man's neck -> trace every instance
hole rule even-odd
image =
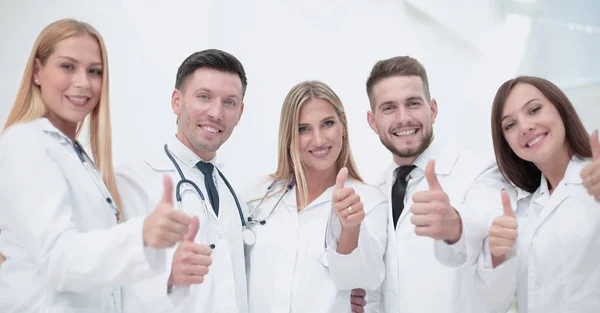
[[[215,157],[216,153],[216,152],[205,151],[201,151],[194,148],[194,147],[188,139],[182,134],[178,132],[175,137],[184,145],[193,152],[202,160],[206,162],[210,161],[211,160]]]
[[[400,157],[396,155],[394,155],[394,159],[395,163],[399,166],[412,165],[420,155],[419,155],[412,157]]]

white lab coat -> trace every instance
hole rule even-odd
[[[385,225],[387,221],[387,203],[384,196],[374,187],[349,179],[346,183],[346,187],[353,187],[363,203],[366,216],[360,227],[358,247],[349,255],[341,255],[335,252],[341,229],[337,216],[333,213],[331,200],[334,186],[330,187],[299,213],[297,208],[296,187],[292,188],[279,204],[265,225],[256,225],[251,228],[256,233],[256,245],[246,247],[249,302],[249,313],[299,313],[303,312],[320,313],[332,313],[351,312],[350,303],[350,291],[354,288],[362,288],[374,290],[382,283],[385,272],[383,258],[386,241]],[[263,197],[273,179],[266,177],[255,179],[245,185],[249,189],[243,193],[251,211],[260,201],[251,201]],[[268,197],[252,215],[260,219],[266,217],[282,194],[283,181],[274,186],[274,191],[281,191]],[[330,225],[326,234],[328,220]]]
[[[183,288],[175,286],[171,294],[167,294],[167,282],[170,274],[175,247],[167,251],[167,270],[160,276],[124,289],[124,305],[126,312],[202,312],[247,313],[247,296],[244,253],[241,220],[233,196],[215,169],[213,175],[218,190],[220,201],[218,218],[214,213],[204,183],[204,176],[195,165],[201,159],[174,137],[168,141],[168,147],[187,179],[194,181],[202,192],[206,200],[207,211],[202,205],[200,198],[193,188],[186,184],[181,189],[183,212],[191,216],[198,216],[200,220],[200,228],[195,239],[196,243],[207,244],[209,240],[217,246],[211,253],[212,263],[203,283]],[[181,179],[175,167],[160,144],[149,157],[141,158],[119,167],[117,171],[117,182],[124,204],[124,214],[127,219],[137,216],[145,216],[153,211],[162,198],[164,189],[162,175],[167,174],[171,177],[174,188]],[[240,203],[244,216],[248,208],[240,197]],[[174,210],[178,208],[173,188]],[[214,160],[208,160],[218,167]]]
[[[405,200],[405,206],[395,231],[392,223],[392,205],[388,210],[388,240],[385,258],[386,264],[386,277],[381,289],[377,292],[367,292],[366,312],[383,312],[394,313],[399,312],[422,313],[442,312],[447,313],[487,313],[486,307],[473,294],[472,278],[474,274],[476,260],[493,219],[502,213],[501,198],[501,188],[509,188],[498,170],[493,159],[466,151],[461,151],[449,144],[444,145],[435,141],[413,162],[417,167],[410,173]],[[415,234],[415,227],[410,221],[412,214],[410,210],[413,194],[419,191],[428,190],[429,186],[424,176],[424,170],[430,159],[434,159],[436,173],[441,186],[448,195],[451,203],[461,216],[463,231],[459,242],[452,245],[426,237],[420,237]],[[377,185],[390,198],[397,164],[393,163],[385,172]]]
[[[0,137],[0,201],[2,205],[0,212],[0,252],[8,258],[0,269],[0,312],[6,313],[49,312],[121,312],[121,284],[126,284],[153,276],[165,268],[165,251],[144,247],[142,233],[143,219],[135,219],[117,226],[115,215],[105,199],[105,195],[81,162],[74,150],[71,141],[57,129],[45,118],[13,126]]]
[[[476,284],[478,293],[495,312],[504,312],[513,301],[516,293],[519,313],[565,312],[576,313],[597,312],[600,308],[600,205],[586,192],[579,173],[591,159],[582,160],[574,157],[569,164],[564,177],[550,196],[548,189],[547,182],[543,174],[540,187],[533,193],[518,201],[515,214],[518,222],[518,236],[516,246],[509,252],[507,260],[495,269],[492,268],[488,242],[485,242],[484,254],[479,258]]]

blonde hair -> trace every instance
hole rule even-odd
[[[345,135],[342,140],[342,148],[336,163],[336,172],[343,167],[348,167],[348,176],[358,181],[363,182],[357,169],[350,149],[347,122],[345,118],[343,105],[340,99],[330,87],[324,83],[319,81],[306,81],[298,84],[290,90],[284,101],[281,113],[279,133],[278,162],[278,167],[275,173],[271,174],[272,179],[290,182],[294,176],[296,179],[296,185],[300,196],[299,203],[299,208],[301,209],[308,205],[308,197],[305,168],[300,156],[299,145],[299,117],[302,106],[314,98],[324,99],[333,105],[343,128]]]
[[[88,137],[91,147],[93,158],[102,178],[114,200],[121,214],[121,199],[117,189],[113,165],[109,97],[109,82],[107,53],[102,36],[89,24],[72,19],[63,19],[54,22],[44,28],[35,42],[28,60],[14,104],[5,125],[4,130],[15,124],[32,121],[46,115],[47,109],[42,99],[39,87],[33,83],[33,75],[37,58],[43,66],[47,61],[57,43],[72,36],[87,35],[95,39],[100,46],[103,66],[102,75],[102,88],[99,102],[87,118],[89,125]],[[78,136],[85,121],[79,123],[77,130]]]

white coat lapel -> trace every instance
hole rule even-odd
[[[569,164],[565,173],[564,179],[560,182],[555,190],[544,205],[543,209],[535,229],[537,231],[538,229],[544,222],[560,205],[564,201],[570,197],[571,193],[571,185],[578,184],[582,184],[579,174],[586,161],[574,158]],[[547,184],[546,178],[542,176],[542,184]],[[541,205],[537,200],[533,202],[537,205]],[[543,189],[547,191],[547,188]]]
[[[567,186],[561,183],[553,193],[544,206],[537,223],[536,224],[535,229],[536,233],[539,228],[550,215],[557,209],[560,204],[570,196]],[[539,203],[535,203],[536,205],[540,205]]]

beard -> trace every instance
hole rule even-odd
[[[189,144],[197,151],[215,153],[220,147],[230,136],[231,132],[218,121],[208,119],[198,120],[200,119],[193,120],[187,111],[184,106],[184,109],[178,118],[178,125],[179,129]],[[208,121],[221,127],[223,131],[220,138],[214,138],[211,140],[203,137],[202,131],[197,125],[207,121]]]
[[[432,141],[433,133],[432,129],[428,129],[430,130],[426,133],[421,133],[423,134],[420,140],[418,145],[416,147],[400,149],[395,146],[392,141],[387,141],[380,137],[380,140],[385,147],[396,156],[402,158],[410,158],[418,156],[423,153],[424,150],[428,148]]]

